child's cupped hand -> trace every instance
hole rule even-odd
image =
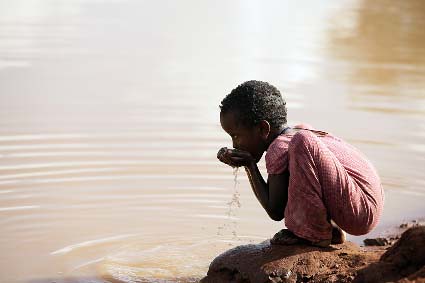
[[[219,150],[217,154],[217,158],[222,162],[232,167],[236,167],[247,166],[254,161],[253,157],[252,156],[249,152],[237,149],[229,149],[226,147],[224,147]]]

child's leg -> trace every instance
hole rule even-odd
[[[335,222],[331,220],[332,230],[332,238],[331,243],[334,244],[341,244],[345,242],[346,240],[346,234]]]
[[[370,215],[364,211],[370,206],[364,194],[358,187],[338,160],[322,141],[314,134],[308,131],[300,131],[293,137],[289,146],[289,170],[291,176],[288,191],[288,202],[285,212],[285,226],[296,235],[312,242],[319,242],[332,239],[332,226],[329,219],[333,220],[343,229],[350,233],[351,227],[366,226],[367,219]]]

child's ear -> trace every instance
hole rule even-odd
[[[268,139],[269,135],[270,135],[271,127],[269,122],[265,120],[262,120],[259,125],[260,127],[260,134],[263,140],[264,138],[264,140]]]

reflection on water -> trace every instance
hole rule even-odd
[[[389,6],[387,1],[379,0],[363,0],[355,4],[352,10],[343,12],[335,17],[335,23],[329,31],[331,47],[329,51],[333,56],[347,63],[348,77],[353,88],[352,99],[355,105],[364,100],[363,109],[369,109],[373,111],[383,111],[392,114],[424,115],[425,111],[424,77],[425,73],[425,15],[425,2],[421,0],[393,1]],[[363,96],[368,95],[367,102]],[[347,23],[342,25],[337,24],[340,22]]]
[[[221,129],[218,120],[218,105],[224,95],[241,82],[250,79],[271,81],[282,90],[288,100],[289,120],[292,124],[304,121],[333,132],[358,146],[377,166],[387,192],[387,204],[381,228],[423,213],[424,187],[423,164],[425,157],[424,89],[425,57],[424,2],[419,0],[385,2],[380,0],[298,2],[271,1],[266,6],[250,1],[226,1],[202,2],[91,0],[67,1],[22,0],[12,1],[0,0],[0,224],[2,228],[0,264],[0,282],[51,282],[190,282],[204,275],[209,263],[218,253],[239,244],[261,241],[273,235],[284,224],[269,220],[250,189],[245,173],[240,171],[236,184],[231,168],[219,163],[214,156],[221,146],[230,146],[230,140]]]

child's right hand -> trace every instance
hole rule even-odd
[[[217,158],[222,162],[233,167],[229,158],[228,157],[227,153],[228,149],[227,147],[222,147],[217,153]]]
[[[219,150],[217,154],[217,158],[222,162],[232,167],[235,167],[246,166],[252,159],[251,155],[247,152],[241,150],[235,149],[229,149],[226,147],[224,147]]]

